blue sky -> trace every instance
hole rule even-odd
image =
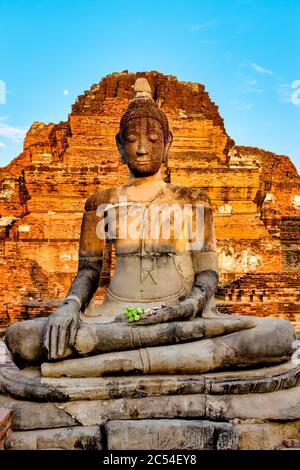
[[[228,133],[234,138],[237,144],[254,146],[289,155],[294,163],[300,168],[300,0],[164,0],[110,0],[0,0],[0,165],[4,165],[21,151],[24,134],[33,121],[54,122],[65,120],[76,97],[107,74],[121,70],[137,71],[154,70],[173,75],[184,81],[194,81],[204,84],[211,97],[218,105]]]

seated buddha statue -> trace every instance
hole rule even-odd
[[[42,375],[50,377],[93,377],[108,374],[140,373],[144,374],[201,373],[232,368],[248,368],[283,362],[290,358],[295,334],[290,322],[280,319],[225,315],[219,313],[214,302],[214,294],[219,280],[212,206],[208,197],[198,189],[165,183],[161,173],[161,166],[166,161],[172,138],[167,117],[152,98],[151,89],[146,79],[137,79],[134,88],[135,95],[121,119],[116,141],[122,162],[128,165],[129,177],[125,184],[96,192],[86,200],[80,238],[78,272],[62,305],[48,317],[13,324],[8,328],[5,340],[15,362],[21,368],[30,365],[41,365]],[[107,242],[115,244],[116,267],[102,304],[98,307],[94,302],[93,297],[99,285]],[[123,312],[128,307],[140,309],[137,321],[129,322]]]

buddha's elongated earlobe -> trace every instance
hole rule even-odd
[[[118,150],[121,162],[125,164],[127,163],[126,160],[124,153],[124,146],[120,133],[117,133],[115,139],[116,137],[116,143]]]
[[[168,153],[173,140],[173,135],[171,131],[169,131],[168,139],[165,145],[164,150],[164,154],[163,161],[164,163],[167,162]]]

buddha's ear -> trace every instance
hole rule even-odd
[[[124,151],[124,146],[123,141],[119,132],[117,135],[116,133],[116,143],[120,157],[121,162],[125,164],[127,163],[125,158]]]
[[[173,140],[173,135],[171,131],[169,131],[168,139],[165,145],[164,152],[164,162],[168,161],[167,160],[168,153]]]

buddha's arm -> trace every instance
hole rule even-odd
[[[85,309],[98,287],[102,268],[103,256],[105,241],[98,238],[96,230],[99,219],[94,211],[85,210],[84,214],[81,229],[79,252],[78,272],[63,303],[48,319],[44,343],[49,359],[58,359],[64,357],[66,349],[74,344],[79,322],[80,311]]]
[[[193,301],[194,305],[193,314],[196,315],[202,312],[213,296],[217,287],[219,278],[218,269],[218,262],[216,252],[216,246],[215,231],[213,217],[213,211],[210,204],[205,204],[204,209],[203,232],[203,236],[198,238],[202,241],[199,251],[196,249],[191,252],[193,261],[194,273],[195,273],[194,282],[191,291],[187,297],[187,300]]]
[[[217,258],[215,253],[211,252],[209,253],[196,253],[193,255],[194,263],[198,265],[198,269],[195,269],[195,273],[194,282],[191,290],[187,297],[185,302],[192,302],[193,306],[192,308],[193,316],[195,316],[203,311],[205,307],[213,297],[218,284],[219,279],[217,266]],[[205,261],[202,265],[201,261]]]
[[[77,274],[66,297],[66,302],[72,300],[76,301],[79,306],[79,310],[84,311],[98,287],[102,269],[103,261],[103,256],[105,245],[105,241],[98,238],[96,231],[97,224],[99,219],[96,215],[95,211],[86,211],[84,214],[81,230],[79,251],[78,268]]]

